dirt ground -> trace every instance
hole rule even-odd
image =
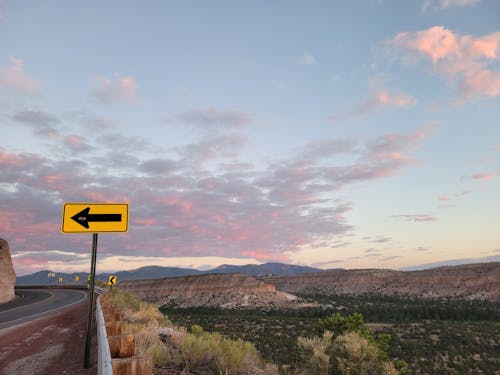
[[[92,375],[97,374],[97,343],[95,331],[95,319],[93,323],[93,331],[91,357],[91,369],[84,369],[83,365],[85,345],[87,310],[87,302],[83,302],[75,306],[62,311],[53,316],[43,318],[14,327],[0,330],[0,375],[31,375],[64,374],[78,375],[83,374]]]

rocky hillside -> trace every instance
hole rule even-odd
[[[326,295],[345,294],[349,295],[368,294],[376,294],[406,296],[412,296],[426,298],[453,297],[475,299],[500,300],[500,262],[443,267],[419,271],[400,271],[377,269],[355,270],[338,270],[289,276],[281,276],[259,277],[258,280],[274,285],[280,291],[295,294],[315,294]]]
[[[230,308],[235,307],[242,307],[281,306],[297,304],[297,298],[290,294],[278,291],[274,285],[267,284],[252,277],[236,274],[214,274],[212,275],[202,275],[146,280],[125,281],[119,283],[120,288],[127,290],[143,300],[161,305],[168,304],[183,307],[197,307],[197,306]]]
[[[8,243],[4,239],[0,238],[0,303],[8,302],[15,297],[14,288],[15,281],[16,277],[15,272],[13,266]]]

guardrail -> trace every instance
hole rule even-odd
[[[106,325],[100,301],[101,296],[99,296],[96,301],[96,315],[97,329],[98,351],[98,364],[97,362],[98,375],[113,375],[112,361],[109,347],[109,343],[107,338]]]
[[[108,299],[109,295],[106,293],[99,296],[96,301],[96,311],[98,347],[98,375],[151,375],[153,366],[152,359],[150,356],[135,356],[135,336],[132,334],[123,334],[123,328],[124,324],[121,320],[121,315],[110,303]]]

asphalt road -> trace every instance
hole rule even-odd
[[[88,295],[84,292],[79,290],[51,289],[16,289],[17,298],[8,303],[0,305],[0,329],[13,326],[48,315],[65,308],[76,304],[86,299]]]

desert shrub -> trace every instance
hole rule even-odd
[[[138,355],[151,354],[153,358],[160,358],[160,348],[161,342],[157,332],[157,327],[172,325],[169,321],[159,310],[156,306],[143,302],[128,292],[115,287],[110,295],[109,300],[113,307],[120,312],[124,323],[123,328],[125,334],[134,334],[135,338],[135,353]]]
[[[320,335],[307,338],[298,338],[298,344],[303,350],[303,363],[299,366],[303,374],[372,374],[389,375],[398,373],[392,363],[388,361],[387,349],[392,336],[385,334],[381,334],[375,337],[369,327],[365,324],[363,316],[358,313],[344,316],[338,312],[314,323],[313,332]]]
[[[328,375],[330,370],[330,358],[327,353],[332,342],[333,333],[327,331],[321,336],[317,336],[310,338],[298,337],[298,344],[304,351],[304,357],[308,359],[303,362],[302,369],[304,374]]]
[[[115,308],[121,312],[125,310],[131,310],[135,311],[139,309],[140,304],[142,303],[140,299],[137,298],[130,293],[115,287],[111,293],[110,302]]]
[[[331,368],[331,374],[337,374],[354,375],[363,374],[386,375],[399,374],[391,363],[381,360],[380,349],[356,332],[348,332],[335,339],[329,349]]]
[[[223,375],[256,375],[263,374],[273,375],[278,373],[274,366],[265,365],[253,344],[239,339],[233,340],[216,333],[205,332],[201,326],[197,325],[191,326],[188,333],[184,328],[174,327],[170,328],[170,335],[162,341],[159,334],[162,326],[172,326],[171,322],[160,312],[156,306],[143,302],[129,293],[118,288],[114,288],[110,298],[111,304],[121,313],[124,323],[124,333],[135,334],[135,350],[137,355],[150,354],[155,365],[164,366],[173,366],[186,371],[193,371],[197,373]]]
[[[348,332],[335,338],[332,332],[326,331],[321,337],[303,338],[299,338],[298,343],[304,350],[304,360],[299,370],[299,374],[305,375],[309,374],[328,375],[394,375],[399,374],[391,363],[384,360],[380,353],[380,349],[356,332]]]
[[[253,344],[240,340],[234,340],[226,338],[216,333],[212,333],[204,332],[200,326],[193,325],[190,329],[190,333],[186,333],[183,337],[178,349],[180,353],[179,357],[182,359],[184,369],[190,371],[195,370],[207,373],[222,374],[255,374],[264,373],[264,365]]]

